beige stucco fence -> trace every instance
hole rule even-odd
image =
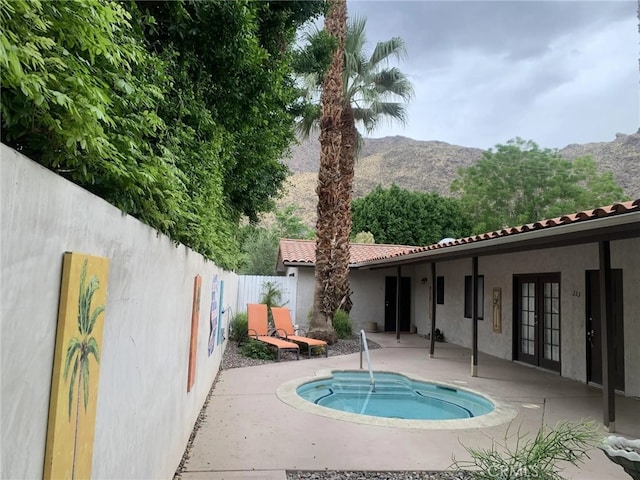
[[[1,301],[0,305],[1,337],[1,478],[42,478],[63,255],[66,250],[110,258],[110,268],[101,355],[92,467],[92,478],[171,478],[179,463],[195,421],[218,371],[225,343],[217,344],[209,356],[211,287],[215,276],[224,284],[224,305],[236,310],[238,277],[181,245],[176,246],[170,239],[2,144],[0,155],[1,260]],[[195,386],[186,392],[194,281],[196,275],[202,276],[202,293],[198,325]],[[221,321],[228,322],[228,315],[222,315]]]

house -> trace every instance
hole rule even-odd
[[[640,199],[460,239],[447,239],[437,244],[419,247],[351,244],[350,280],[353,305],[351,316],[356,329],[363,328],[366,322],[377,322],[379,330],[431,334],[431,354],[434,350],[432,332],[436,327],[443,331],[446,341],[472,348],[472,375],[477,373],[478,352],[524,363],[555,372],[573,380],[603,385],[606,427],[615,419],[613,400],[614,390],[636,397],[640,395],[640,219]],[[298,278],[297,319],[306,318],[313,301],[315,241],[281,239],[279,249],[277,270]]]

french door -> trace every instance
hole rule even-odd
[[[385,279],[385,331],[396,331],[396,314],[397,308],[396,304],[397,294],[397,277],[387,276]],[[409,332],[411,321],[411,281],[410,277],[401,277],[400,300],[399,305],[400,309],[399,328],[400,332]]]
[[[561,356],[560,342],[561,324],[560,299],[560,274],[545,274],[543,275],[523,275],[515,277],[515,336],[514,334],[516,359],[534,365],[559,372]]]

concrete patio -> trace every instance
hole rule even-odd
[[[206,416],[196,436],[182,479],[286,479],[285,470],[444,470],[450,468],[453,454],[459,459],[469,458],[463,446],[489,447],[493,439],[503,441],[510,422],[494,426],[468,429],[413,429],[359,424],[312,414],[292,407],[279,399],[276,392],[281,385],[296,378],[312,377],[321,369],[358,369],[359,354],[308,359],[221,371],[206,411]],[[563,378],[552,373],[481,354],[478,361],[478,377],[470,377],[470,350],[453,344],[437,343],[434,358],[429,358],[428,341],[416,335],[402,335],[398,344],[394,335],[379,333],[366,335],[384,347],[370,352],[374,370],[397,371],[478,391],[510,405],[517,413],[508,432],[536,432],[541,425],[552,426],[561,421],[592,420],[602,426],[602,397],[600,389]],[[566,478],[583,480],[630,479],[620,467],[609,461],[600,449],[593,449],[586,463],[578,467],[567,465],[563,473]],[[640,399],[616,396],[616,435],[640,439]],[[603,438],[609,434],[601,429]]]

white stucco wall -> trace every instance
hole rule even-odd
[[[377,321],[380,329],[384,327],[384,274],[377,272],[373,275],[368,271],[356,271],[350,271],[350,281],[357,286],[352,296],[353,306],[350,316],[352,323],[353,331],[356,332],[363,328],[367,321]],[[296,306],[297,323],[303,328],[308,328],[308,313],[312,309],[315,283],[314,267],[290,267],[287,271],[287,275],[294,273],[298,280]]]
[[[627,395],[640,397],[640,372],[637,368],[640,364],[640,239],[626,239],[612,242],[612,268],[623,268],[624,335],[625,365],[625,391]]]
[[[397,275],[397,268],[376,270],[351,270],[350,277],[353,293],[352,297],[353,307],[350,314],[354,333],[364,328],[367,322],[377,322],[379,331],[383,331],[385,323],[385,277]],[[297,313],[298,323],[305,329],[308,325],[308,314],[313,304],[313,291],[315,283],[313,267],[289,267],[286,272],[287,276],[293,273],[298,278],[297,297]],[[411,313],[412,323],[416,317],[417,305],[424,301],[423,294],[419,289],[426,289],[425,285],[421,285],[419,280],[415,279],[417,266],[402,266],[402,277],[411,277]]]
[[[313,303],[314,287],[315,283],[314,268],[304,267],[288,267],[286,271],[286,276],[292,276],[297,279],[295,321],[301,328],[306,330],[308,327],[308,315]]]
[[[378,331],[384,331],[385,323],[385,277],[397,275],[395,269],[372,270],[355,270],[350,273],[350,278],[353,292],[352,296],[353,306],[350,316],[352,320],[354,332],[364,328],[367,322],[377,322]],[[357,284],[357,288],[353,287]]]
[[[99,382],[92,474],[92,478],[171,478],[178,465],[198,414],[219,368],[224,344],[218,345],[210,358],[207,354],[212,279],[215,274],[223,281],[225,302],[234,302],[237,295],[237,275],[223,271],[199,255],[182,246],[175,246],[170,239],[3,145],[0,160],[2,242],[1,247],[1,294],[0,313],[2,338],[1,417],[2,478],[40,478],[43,470],[63,252],[72,251],[110,258],[110,264]],[[194,276],[202,275],[202,283],[195,386],[189,394],[186,390]]]
[[[505,359],[513,359],[513,276],[526,274],[559,273],[561,285],[561,376],[585,382],[587,378],[586,365],[586,308],[585,271],[599,269],[598,244],[586,244],[558,248],[483,257],[478,258],[478,274],[484,276],[484,319],[478,324],[478,347],[480,351]],[[612,268],[623,269],[625,338],[625,389],[628,396],[640,396],[640,376],[629,365],[640,365],[640,297],[640,239],[630,239],[611,242],[612,258]],[[464,317],[464,276],[471,274],[471,258],[438,263],[436,276],[445,276],[445,305],[437,305],[436,326],[443,330],[447,341],[469,347],[472,342],[472,329],[471,320]],[[493,332],[491,319],[492,311],[492,292],[494,287],[502,288],[502,333]]]

